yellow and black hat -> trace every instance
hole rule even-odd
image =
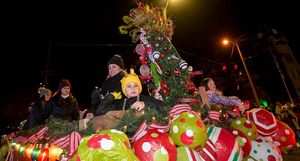
[[[133,69],[130,69],[130,74],[125,75],[122,79],[121,82],[122,86],[122,90],[125,95],[127,96],[126,91],[126,87],[128,83],[133,82],[138,84],[139,86],[139,88],[140,92],[139,90],[140,94],[142,90],[142,85],[140,80],[138,76],[138,75],[135,74]]]

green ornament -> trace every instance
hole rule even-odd
[[[176,145],[181,146],[189,147],[190,148],[197,151],[202,149],[206,143],[207,139],[206,127],[205,125],[200,118],[193,113],[191,112],[183,112],[172,120],[172,122],[170,126],[170,135],[174,141]]]
[[[240,131],[246,135],[250,140],[254,140],[258,135],[257,129],[254,123],[250,120],[244,117],[238,117],[233,120],[232,119],[231,125],[232,129],[235,129]]]
[[[87,161],[101,160],[104,161],[139,161],[139,160],[134,154],[131,148],[131,146],[129,140],[127,136],[124,132],[113,129],[109,129],[107,130],[102,130],[100,133],[91,135],[83,138],[78,148],[77,153],[73,158],[71,158],[72,161],[76,161],[77,158],[84,159]]]

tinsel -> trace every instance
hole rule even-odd
[[[119,27],[119,30],[121,34],[129,34],[132,38],[132,42],[135,43],[139,40],[139,33],[141,29],[145,30],[148,33],[158,33],[156,32],[162,33],[167,37],[171,39],[171,38],[173,34],[173,24],[172,20],[167,17],[166,12],[166,8],[162,7],[155,7],[151,8],[147,5],[143,5],[142,3],[138,3],[138,7],[130,10],[129,15],[127,15],[123,16],[123,21],[128,25],[123,25]]]

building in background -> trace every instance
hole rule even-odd
[[[266,32],[265,38],[267,41],[269,49],[274,59],[274,61],[281,76],[281,78],[287,89],[287,92],[289,92],[290,97],[295,98],[300,98],[300,65],[291,48],[290,47],[286,38],[283,34],[279,32],[275,29],[272,29],[268,31],[270,32]],[[287,84],[291,84],[290,89]]]

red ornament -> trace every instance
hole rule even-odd
[[[161,80],[160,84],[161,90],[165,96],[168,96],[169,94],[169,87],[167,85],[165,80]]]
[[[166,71],[165,73],[167,76],[171,76],[171,72],[170,71]]]
[[[161,53],[160,56],[160,58],[165,58],[165,54],[163,53]]]
[[[180,71],[177,69],[174,70],[174,75],[177,76],[181,75],[180,74]]]
[[[164,46],[164,51],[168,51],[169,49],[169,47],[168,46]]]
[[[190,81],[187,81],[187,88],[190,93],[193,94],[196,92],[196,88],[194,84]]]
[[[175,145],[173,140],[168,133],[155,129],[148,129],[145,135],[135,141],[132,145],[134,149],[135,154],[141,161],[156,160],[176,161],[177,155],[176,145]]]
[[[281,149],[283,148],[290,149],[295,148],[297,143],[296,140],[295,134],[293,130],[285,123],[281,121],[277,120],[278,130],[275,134],[271,136],[274,144]]]
[[[142,44],[137,44],[135,49],[136,53],[140,55],[144,55],[146,51],[144,45]]]
[[[270,112],[264,109],[259,108],[255,108],[247,112],[247,118],[252,121],[256,125],[259,135],[264,136],[270,136],[276,133],[278,129],[277,123],[275,118],[273,114]]]
[[[139,58],[139,59],[141,62],[141,64],[147,64],[147,61],[146,61],[144,56],[142,54]]]

